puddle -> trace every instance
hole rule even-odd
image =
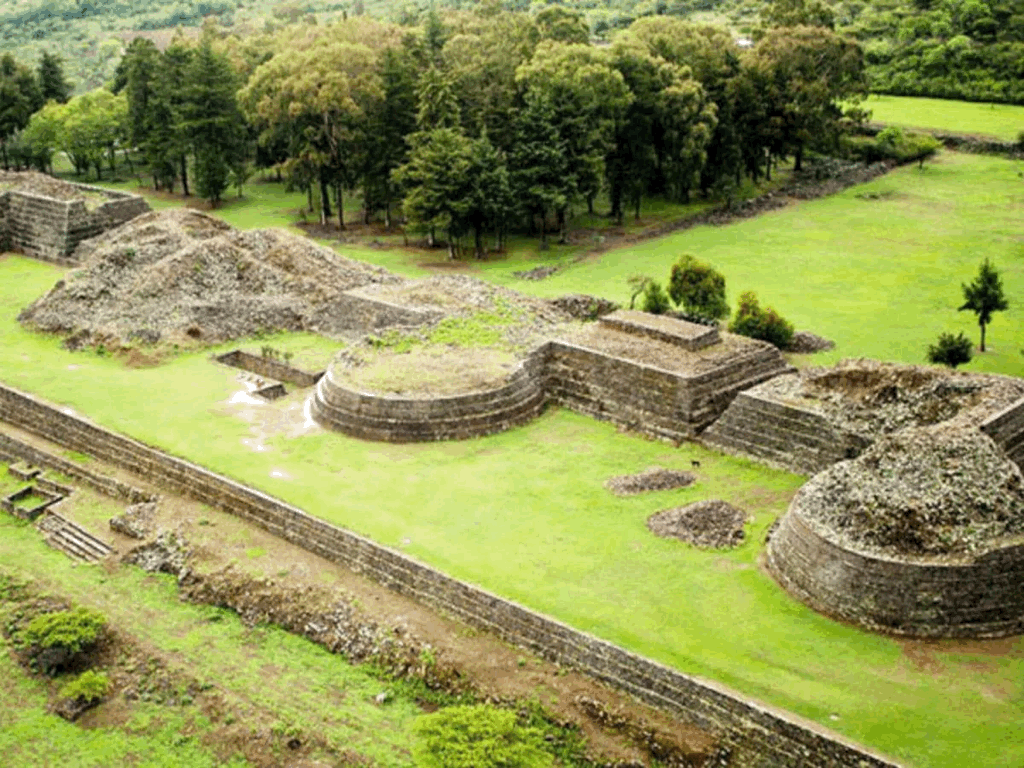
[[[242,438],[241,440],[242,444],[254,451],[259,452],[266,452],[271,450],[271,448],[263,444],[259,439],[253,438]]]
[[[278,469],[272,469],[269,473],[271,477],[282,479],[291,479],[291,476],[286,472],[282,470]]]

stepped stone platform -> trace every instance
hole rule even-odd
[[[1024,457],[1024,381],[1012,377],[955,372],[926,367],[890,364],[867,360],[847,360],[829,369],[807,369],[792,375],[775,378],[739,394],[722,416],[703,433],[701,441],[713,448],[750,457],[770,465],[808,474],[820,472],[840,460],[856,458],[880,437],[910,427],[934,424],[949,420],[968,426],[981,426],[1018,464]]]
[[[0,173],[0,251],[14,251],[65,266],[73,266],[70,256],[80,242],[126,222],[151,209],[148,203],[140,196],[87,185],[62,182],[34,173]],[[52,189],[49,195],[41,193]]]
[[[58,514],[50,511],[36,525],[50,546],[63,552],[76,561],[89,563],[97,562],[108,556],[113,550],[111,546],[91,534],[82,527]]]
[[[599,323],[605,327],[632,335],[648,337],[693,351],[719,343],[719,335],[717,327],[694,323],[634,310],[619,310],[599,318]]]

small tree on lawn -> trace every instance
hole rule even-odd
[[[754,291],[746,291],[740,297],[735,316],[729,327],[730,332],[770,342],[780,349],[787,349],[791,343],[795,328],[771,307],[761,307]]]
[[[941,333],[936,344],[929,345],[927,353],[927,360],[934,364],[943,364],[955,369],[958,365],[968,363],[972,358],[972,345],[968,338],[961,332],[956,336],[950,333]]]
[[[710,320],[717,320],[728,316],[729,310],[725,297],[725,278],[714,268],[688,254],[681,257],[671,270],[668,292],[673,301],[677,306],[681,305],[687,314]]]
[[[972,283],[962,285],[965,302],[957,311],[970,310],[976,314],[981,333],[980,338],[980,351],[985,352],[985,335],[986,327],[991,321],[993,312],[1007,310],[1008,303],[1004,295],[1001,279],[997,271],[987,258],[980,266],[978,275]]]
[[[644,289],[642,301],[642,310],[648,313],[660,315],[668,311],[671,306],[668,295],[660,283],[651,279],[646,285]]]

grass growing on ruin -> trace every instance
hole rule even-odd
[[[970,102],[951,100],[881,95],[873,95],[862,105],[872,112],[871,121],[892,125],[953,133],[990,136],[1007,141],[1015,141],[1019,133],[1024,130],[1024,106],[1004,104]]]
[[[235,722],[290,733],[319,735],[340,752],[360,753],[381,766],[411,766],[412,721],[422,710],[398,688],[385,708],[374,704],[373,697],[388,687],[364,668],[352,666],[311,643],[273,627],[246,628],[231,611],[181,603],[173,577],[148,575],[135,568],[106,569],[73,565],[66,556],[47,547],[34,529],[0,514],[0,560],[7,575],[35,582],[42,591],[58,594],[104,613],[110,623],[152,648],[165,660],[202,684],[212,685],[223,698],[225,709],[219,722],[212,723],[193,707],[132,705],[132,719],[122,728],[83,729],[40,711],[45,699],[41,681],[26,677],[12,662],[0,640],[0,674],[14,683],[0,687],[0,742],[8,764],[105,766],[135,764],[158,766],[211,766],[221,764],[197,744],[211,729]]]

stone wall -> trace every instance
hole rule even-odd
[[[719,343],[720,339],[718,327],[698,324],[634,310],[618,310],[599,318],[598,322],[602,325],[629,334],[653,339],[694,351]]]
[[[234,350],[215,357],[217,361],[227,365],[245,370],[276,381],[291,383],[301,388],[314,386],[325,373],[313,373],[307,372],[269,358],[253,355],[240,350]]]
[[[829,541],[812,528],[792,507],[783,517],[767,545],[768,568],[786,590],[817,611],[863,626],[874,631],[928,638],[993,637],[1024,633],[1024,550],[1024,543],[962,561],[900,560],[855,552]]]
[[[71,254],[81,241],[127,221],[150,210],[148,203],[139,196],[83,185],[74,185],[85,191],[101,194],[109,199],[94,209],[88,209],[83,200],[58,200],[19,190],[8,191],[0,194],[0,244],[4,250],[12,250],[64,266],[74,265]]]
[[[986,419],[979,425],[980,429],[995,441],[1019,467],[1024,471],[1024,398],[1008,406]]]
[[[559,340],[549,343],[545,371],[545,391],[553,402],[599,419],[607,420],[648,435],[677,441],[691,438],[721,414],[739,391],[790,370],[773,346],[754,344],[727,363],[707,373],[692,375],[669,371]]]
[[[543,355],[535,354],[520,363],[503,385],[489,390],[467,394],[430,398],[408,398],[355,392],[341,385],[329,370],[318,384],[311,411],[314,418],[323,425],[362,439],[392,442],[419,442],[470,438],[499,432],[527,423],[539,415],[545,401],[540,372]]]
[[[806,474],[812,474],[822,470],[841,460],[856,457],[867,447],[867,442],[855,435],[839,432],[821,415],[813,411],[768,399],[754,392],[747,391],[739,393],[723,414],[701,435],[701,441],[710,447],[730,453],[745,455],[771,465]]]
[[[700,680],[639,656],[483,590],[450,577],[403,554],[318,519],[258,491],[94,425],[8,387],[0,386],[0,419],[74,450],[85,451],[181,493],[253,522],[283,538],[335,562],[341,563],[400,593],[561,664],[570,665],[714,733],[732,752],[731,765],[740,768],[822,768],[895,766],[891,761],[870,753],[813,724],[749,700],[713,682]]]

